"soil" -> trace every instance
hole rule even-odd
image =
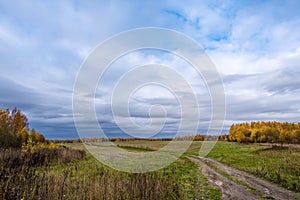
[[[190,160],[197,164],[200,168],[201,172],[205,175],[212,186],[221,190],[222,194],[222,199],[227,200],[231,199],[238,200],[266,199],[289,200],[300,199],[300,193],[295,193],[284,188],[278,186],[267,181],[254,176],[245,172],[226,165],[222,163],[212,159],[208,158],[199,158],[189,157]],[[220,173],[220,170],[224,172],[228,175],[225,176]],[[241,184],[242,181],[245,184]]]

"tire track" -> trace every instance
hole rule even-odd
[[[300,199],[300,195],[299,193],[295,193],[284,188],[278,186],[265,180],[261,179],[243,171],[237,169],[224,164],[215,160],[208,158],[203,158],[204,161],[212,164],[220,169],[224,171],[231,176],[235,177],[243,181],[253,187],[265,196],[271,196],[275,198],[276,199],[284,200],[293,199]]]
[[[191,161],[195,163],[199,166],[202,173],[207,177],[209,181],[212,186],[220,189],[222,193],[222,199],[234,199],[238,200],[249,199],[260,199],[263,197],[272,197],[278,200],[290,200],[300,199],[300,194],[292,192],[284,188],[278,186],[267,181],[263,180],[245,172],[226,165],[215,160],[208,158],[198,158],[188,157]],[[245,183],[255,189],[254,191],[250,189],[229,179],[231,177],[237,179]],[[229,177],[229,178],[217,172],[215,168],[226,173]]]
[[[188,157],[191,161],[197,164],[201,169],[200,169],[203,174],[207,177],[209,181],[212,186],[220,189],[222,193],[222,199],[227,200],[235,199],[236,200],[246,200],[244,199],[251,200],[255,200],[260,195],[255,192],[248,189],[236,183],[220,174],[203,162],[202,160],[190,157]]]

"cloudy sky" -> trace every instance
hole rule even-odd
[[[247,121],[269,120],[300,122],[300,4],[299,0],[291,1],[178,1],[75,1],[0,1],[0,109],[19,107],[29,118],[30,126],[42,133],[48,138],[78,138],[73,119],[72,106],[73,87],[81,65],[92,50],[107,38],[126,30],[145,27],[158,27],[176,30],[194,39],[205,51],[219,72],[223,80],[226,100],[226,115],[224,133],[232,123]],[[171,66],[184,77],[194,90],[198,100],[201,118],[199,132],[203,132],[207,128],[211,114],[209,94],[202,79],[193,70],[189,64],[174,55],[159,51],[141,50],[122,57],[114,63],[99,82],[95,96],[95,104],[97,115],[104,132],[113,137],[122,135],[113,117],[110,104],[111,92],[122,75],[136,66],[155,63]],[[148,85],[133,93],[128,103],[134,123],[139,126],[147,125],[151,121],[158,124],[165,123],[160,136],[172,135],[178,125],[180,117],[180,106],[171,92],[158,85]],[[164,107],[163,113],[160,107],[153,111],[151,120],[148,112],[152,105],[160,105]],[[147,74],[143,74],[139,79],[148,79]],[[126,119],[120,115],[118,122]],[[158,74],[161,79],[163,74]]]

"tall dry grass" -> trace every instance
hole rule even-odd
[[[47,199],[51,200],[60,199],[180,199],[181,195],[177,184],[162,178],[160,174],[156,173],[138,174],[123,173],[98,165],[93,165],[83,166],[83,163],[76,162],[75,160],[85,158],[85,154],[83,150],[66,149],[38,149],[37,152],[24,154],[19,149],[0,150],[0,199]],[[59,167],[62,165],[66,165],[67,162],[68,167]]]
[[[13,168],[20,166],[41,166],[51,164],[58,164],[71,162],[71,161],[85,158],[85,151],[65,148],[57,148],[53,149],[45,148],[38,148],[33,152],[24,153],[21,149],[16,149],[10,148],[12,149],[0,149],[0,160],[1,164],[0,165]]]

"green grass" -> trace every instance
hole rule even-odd
[[[159,179],[171,185],[172,188],[175,189],[172,194],[170,192],[170,199],[210,199],[214,200],[221,199],[221,194],[219,190],[209,186],[206,177],[202,175],[197,165],[192,162],[184,157],[182,157],[170,165],[164,168],[154,172],[144,173],[145,176],[154,177],[155,179]],[[88,153],[86,160],[82,160],[76,161],[76,174],[83,174],[92,176],[96,176],[100,171],[105,171],[105,173],[113,173],[117,174],[122,179],[126,179],[133,174],[120,172],[109,168],[96,160],[92,155]],[[164,141],[130,141],[128,142],[118,142],[117,145],[122,148],[128,151],[138,152],[151,151],[156,150],[166,145],[168,143]],[[56,173],[63,174],[67,171],[74,173],[75,167],[71,165],[63,165],[59,166],[56,166],[52,169],[52,173]],[[66,146],[71,148],[82,149],[85,147],[81,144],[63,144]]]
[[[176,161],[169,166],[164,169],[158,171],[161,172],[165,172],[165,171],[169,172],[173,171],[178,184],[179,184],[182,191],[185,199],[221,199],[221,194],[219,190],[209,186],[206,177],[202,175],[197,165],[185,157],[182,157]]]
[[[163,147],[169,143],[169,141],[154,141],[140,140],[137,140],[133,141],[126,141],[116,142],[114,143],[121,147],[125,146],[126,147],[133,147],[148,150],[158,150]]]
[[[141,147],[127,146],[121,146],[119,145],[117,146],[128,151],[133,152],[143,152],[152,151],[156,151],[152,149],[147,148],[149,149],[139,148]]]
[[[218,142],[214,149],[207,156],[227,164],[246,171],[280,185],[288,189],[298,192],[300,192],[300,149],[274,149],[269,146],[249,145],[233,143],[225,142]]]
[[[248,172],[282,186],[288,189],[298,192],[300,191],[300,149],[273,149],[269,146],[262,146],[255,144],[242,144],[227,142],[217,142],[213,150],[207,156],[237,168]],[[174,184],[178,184],[181,191],[180,193],[187,199],[191,198],[192,194],[195,195],[199,193],[203,196],[208,195],[210,200],[215,195],[218,199],[220,196],[219,191],[213,189],[208,186],[207,181],[195,166],[184,158],[186,156],[198,156],[200,148],[203,142],[199,141],[195,141],[183,155],[181,159],[164,169],[164,170],[169,172],[173,170],[173,174],[171,173],[175,178]],[[157,150],[168,144],[168,141],[149,141],[137,140],[139,141],[117,142],[117,145],[129,151],[146,151]],[[191,185],[196,185],[201,184],[200,190],[193,189]],[[75,144],[74,148],[82,148],[79,144]],[[233,180],[239,184],[244,185],[244,183],[237,180]],[[192,179],[192,177],[198,177],[198,182]],[[168,177],[165,173],[160,177]]]
[[[237,168],[248,172],[282,186],[293,191],[300,192],[300,149],[274,149],[270,146],[263,146],[256,144],[241,144],[229,142],[220,142],[222,141],[216,143],[212,151],[207,156]],[[156,150],[168,144],[168,141],[148,141],[138,140],[140,141],[121,142],[117,144],[121,145],[146,149],[151,149]],[[194,141],[189,148],[184,154],[184,156],[198,156],[200,148],[203,142],[199,141]]]

